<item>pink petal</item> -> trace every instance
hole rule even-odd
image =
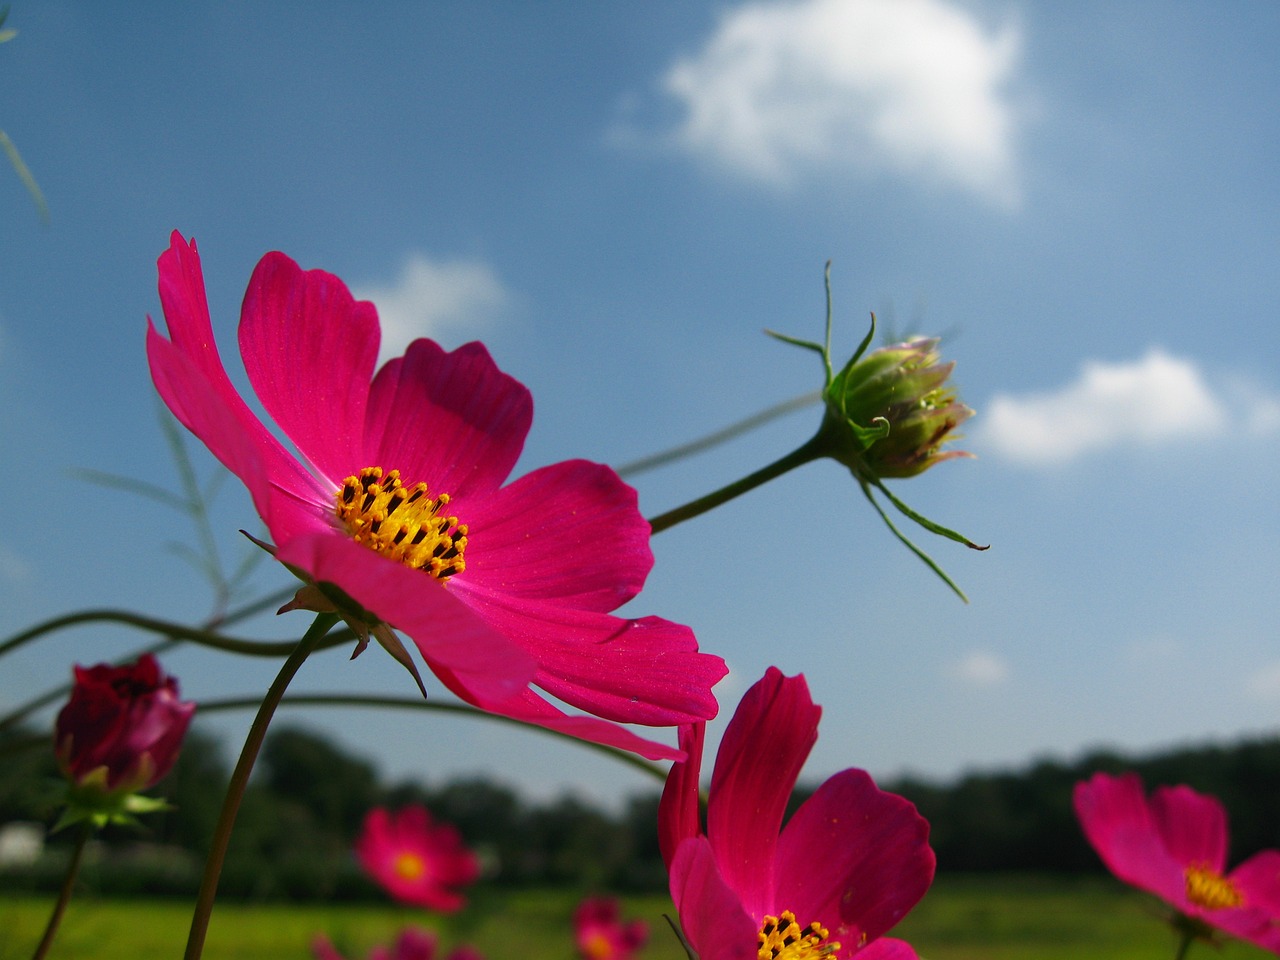
[[[688,758],[672,765],[665,783],[658,810],[659,845],[665,864],[670,867],[676,850],[682,841],[701,834],[701,822],[699,788],[700,773],[705,737],[705,723],[681,725],[679,733],[679,744]]]
[[[1216,798],[1199,793],[1184,785],[1173,787],[1161,787],[1154,790],[1150,803],[1152,818],[1165,846],[1174,860],[1185,866],[1194,865],[1205,866],[1220,874],[1225,868],[1228,841],[1226,811]]]
[[[656,617],[628,619],[546,603],[521,602],[514,598],[496,598],[491,603],[475,603],[476,613],[505,635],[519,643],[539,664],[535,684],[559,699],[601,717],[620,722],[667,726],[709,719],[718,709],[710,688],[728,672],[721,658],[699,652],[691,629]]]
[[[1077,784],[1074,791],[1074,806],[1085,836],[1107,866],[1119,879],[1153,893],[1180,907],[1185,905],[1185,867],[1171,856],[1158,833],[1145,797],[1141,780],[1133,773],[1117,777],[1098,772],[1088,781]]]
[[[315,581],[333,583],[367,610],[412,638],[433,669],[447,669],[479,697],[501,701],[512,697],[525,688],[534,675],[535,666],[528,654],[486,623],[432,576],[382,557],[338,531],[305,534],[278,546],[276,557],[280,561],[308,572]]]
[[[1280,851],[1264,850],[1245,860],[1227,876],[1243,895],[1247,905],[1259,907],[1280,919]]]
[[[354,301],[342,280],[320,270],[304,271],[286,255],[275,252],[265,255],[254,270],[244,300],[239,331],[240,348],[248,376],[265,409],[306,458],[336,486],[344,477],[372,464],[361,462],[366,402],[378,350],[379,332],[376,313],[371,303]]]
[[[649,545],[650,527],[638,510],[636,493],[608,467],[579,460],[560,463],[533,471],[481,500],[459,500],[450,506],[469,527],[465,589],[486,596],[503,595],[531,599],[553,599],[565,605],[600,612],[610,612],[638,594],[654,561]]]
[[[1259,909],[1246,907],[1242,909],[1228,909],[1211,911],[1202,909],[1195,911],[1195,915],[1202,917],[1206,922],[1239,938],[1247,941],[1274,953],[1280,953],[1280,923],[1272,913]]]
[[[755,918],[774,911],[774,853],[782,817],[799,773],[817,737],[820,708],[813,704],[803,675],[787,678],[771,666],[762,678],[747,691],[725,731],[718,751],[709,795],[707,832],[724,880],[741,898],[744,908]]]
[[[871,942],[865,948],[850,950],[846,944],[838,956],[843,957],[852,957],[855,952],[859,960],[918,960],[918,956],[914,949],[907,942],[892,938],[880,938]]]
[[[316,936],[311,943],[311,948],[313,956],[316,960],[344,960],[327,937],[321,934]]]
[[[797,810],[784,829],[777,849],[775,910],[790,909],[800,918],[820,921],[838,942],[856,941],[862,934],[873,941],[896,925],[927,891],[934,877],[935,857],[928,843],[928,824],[907,799],[880,790],[864,771],[849,769],[832,776]]]
[[[407,484],[426,482],[433,497],[445,492],[461,501],[470,496],[483,497],[495,491],[508,476],[520,454],[532,420],[532,398],[524,386],[498,369],[482,343],[469,343],[448,354],[430,340],[413,341],[403,358],[392,359],[378,372],[369,394],[362,465],[398,469]]]
[[[677,908],[682,929],[701,960],[756,960],[759,922],[746,912],[735,893],[724,880],[706,838],[696,837],[683,842],[675,853],[669,875],[671,896]]]

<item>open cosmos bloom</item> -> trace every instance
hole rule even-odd
[[[394,813],[382,808],[375,808],[367,814],[355,847],[357,858],[366,871],[395,899],[401,902],[443,912],[455,912],[466,903],[460,891],[474,882],[480,874],[479,863],[474,853],[465,847],[461,835],[452,824],[434,821],[424,806],[408,806]]]
[[[620,915],[620,904],[615,897],[589,897],[581,902],[574,914],[575,937],[580,956],[585,960],[631,960],[644,945],[648,937],[648,925],[642,920],[622,921]]]
[[[367,960],[435,960],[438,942],[434,933],[418,927],[409,926],[403,929],[391,947],[375,946],[367,956]],[[345,960],[327,937],[319,935],[312,942],[312,953],[316,960]],[[471,946],[460,946],[446,955],[445,960],[484,960],[483,955]]]
[[[381,331],[373,304],[355,301],[341,280],[320,270],[305,271],[280,252],[267,253],[253,272],[242,307],[238,343],[248,378],[264,408],[298,451],[296,456],[262,424],[232,386],[215,346],[197,248],[175,232],[159,263],[159,288],[169,339],[148,326],[147,347],[153,381],[170,410],[246,485],[273,541],[273,555],[308,583],[292,606],[339,612],[366,642],[371,634],[417,675],[394,630],[408,634],[435,675],[462,700],[490,711],[658,759],[679,756],[673,748],[640,738],[616,723],[668,726],[710,718],[717,711],[710,687],[727,672],[721,658],[700,653],[689,628],[656,617],[620,618],[610,613],[638,593],[652,564],[648,525],[638,511],[635,492],[608,467],[579,460],[545,466],[505,485],[532,421],[532,401],[527,388],[498,369],[481,343],[470,343],[450,353],[424,338],[374,372]],[[530,687],[592,715],[568,715]]]
[[[102,664],[87,668],[76,665],[71,695],[55,721],[55,750],[59,765],[72,787],[71,802],[104,812],[127,812],[129,795],[153,786],[173,768],[197,704],[180,700],[177,679],[164,674],[154,656],[145,653],[134,663],[121,666]]]
[[[1185,937],[1209,939],[1215,928],[1280,954],[1280,851],[1268,850],[1255,854],[1227,873],[1228,833],[1226,811],[1217,799],[1183,786],[1157,788],[1149,799],[1137,774],[1115,776],[1097,772],[1090,780],[1076,784],[1073,804],[1086,837],[1106,865],[1119,879],[1158,896],[1174,908],[1173,923]]]
[[[927,841],[928,825],[909,801],[878,789],[867,773],[852,768],[833,775],[804,802],[780,831],[786,805],[816,737],[821,709],[812,703],[804,676],[787,678],[772,666],[743,698],[720,743],[708,796],[705,831],[700,822],[698,784],[705,725],[683,727],[680,736],[690,758],[672,766],[659,809],[659,837],[670,878],[670,889],[686,938],[701,960],[815,960],[819,957],[906,960],[916,955],[907,943],[883,936],[920,900],[932,882],[936,859]]]

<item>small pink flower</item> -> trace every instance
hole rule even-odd
[[[1075,786],[1074,807],[1086,837],[1106,865],[1121,880],[1158,896],[1175,909],[1174,923],[1185,934],[1208,939],[1213,927],[1280,954],[1280,851],[1268,850],[1255,854],[1231,871],[1225,872],[1228,841],[1226,810],[1217,799],[1184,786],[1158,787],[1148,800],[1141,779],[1134,773],[1117,776],[1099,773]]]
[[[357,858],[365,869],[393,898],[402,902],[444,912],[457,911],[466,903],[460,891],[474,882],[480,873],[478,858],[464,845],[461,835],[453,825],[435,821],[423,806],[408,806],[393,814],[383,808],[375,808],[368,813],[355,847]]]
[[[674,748],[638,737],[617,723],[667,726],[707,719],[717,712],[711,688],[727,671],[721,658],[700,653],[690,628],[655,617],[620,618],[610,612],[637,595],[652,564],[648,524],[638,511],[636,494],[607,466],[576,460],[543,467],[505,485],[532,421],[532,400],[525,386],[498,370],[483,345],[472,342],[450,353],[424,338],[374,373],[381,331],[373,304],[355,301],[339,278],[319,270],[305,271],[282,253],[268,253],[253,272],[240,314],[239,347],[250,383],[266,411],[299,452],[296,456],[262,424],[232,385],[215,346],[197,248],[175,232],[159,261],[160,295],[170,340],[149,324],[146,344],[153,380],[169,409],[246,485],[274,543],[274,556],[308,583],[292,606],[339,611],[361,635],[361,647],[371,634],[416,675],[416,668],[392,628],[410,636],[434,674],[460,699],[493,712],[658,759],[680,756]],[[531,687],[591,715],[568,715]]]
[[[592,897],[582,901],[574,915],[575,938],[581,957],[585,960],[630,960],[645,943],[648,936],[648,925],[642,920],[634,920],[625,923],[620,920],[620,906],[617,899],[609,897]]]
[[[154,657],[145,653],[133,664],[118,667],[103,663],[90,668],[75,666],[73,687],[69,700],[56,717],[55,748],[61,770],[81,793],[125,794],[150,788],[167,774],[173,766],[197,704],[180,701],[177,680],[164,675]]]
[[[434,933],[418,927],[408,926],[400,934],[392,947],[376,946],[368,953],[368,960],[434,960],[437,948],[437,939]],[[311,943],[314,960],[345,960],[325,935],[318,935]],[[473,947],[461,946],[450,952],[444,960],[484,960],[483,955]]]
[[[803,676],[787,678],[772,666],[743,698],[721,741],[708,796],[706,830],[700,824],[698,788],[705,724],[682,728],[681,741],[690,758],[672,766],[659,808],[659,839],[670,876],[670,889],[684,933],[701,960],[756,960],[757,956],[802,958],[859,956],[859,960],[913,960],[916,955],[908,943],[883,936],[920,900],[932,882],[936,860],[927,842],[928,825],[909,801],[878,789],[866,772],[849,768],[825,781],[780,830],[785,807],[816,737],[820,708],[813,704]]]

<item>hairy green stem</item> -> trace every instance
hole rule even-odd
[[[33,960],[44,960],[56,936],[62,918],[72,894],[85,848],[92,834],[92,825],[86,821],[81,826],[60,892],[42,937],[33,955]]]
[[[251,773],[272,718],[289,684],[309,655],[319,647],[320,642],[339,619],[333,614],[318,614],[308,631],[298,642],[261,702],[232,775],[214,833],[194,911],[184,960],[198,960],[202,953],[222,868],[239,808]]]
[[[804,464],[824,456],[826,452],[825,438],[820,433],[797,449],[755,472],[716,491],[653,518],[649,522],[655,534],[708,511]]]

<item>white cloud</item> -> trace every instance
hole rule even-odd
[[[973,651],[961,659],[952,663],[948,672],[952,678],[970,686],[987,688],[1001,685],[1009,679],[1011,672],[1008,662],[1003,658],[989,651]]]
[[[471,331],[487,326],[510,302],[510,296],[492,268],[482,261],[472,260],[435,261],[416,251],[409,255],[399,276],[392,285],[354,289],[353,293],[358,299],[372,300],[377,307],[382,329],[379,363],[402,353],[411,340],[421,337],[439,338],[445,330]]]
[[[1127,363],[1085,362],[1078,380],[1056,391],[1018,396],[996,395],[975,426],[975,447],[983,446],[1013,461],[1032,466],[1059,464],[1092,452],[1123,446],[1158,446],[1194,439],[1230,430],[1257,436],[1280,430],[1280,400],[1256,388],[1237,384],[1214,389],[1194,363],[1153,348],[1141,359]]]
[[[1018,58],[1020,38],[1016,25],[1007,23],[992,31],[951,0],[770,0],[742,5],[726,14],[702,51],[671,66],[663,86],[685,109],[674,139],[692,153],[757,180],[785,185],[805,171],[902,173],[969,188],[1003,203],[1016,202],[1018,192],[1013,145],[1015,115],[1006,90]]]

